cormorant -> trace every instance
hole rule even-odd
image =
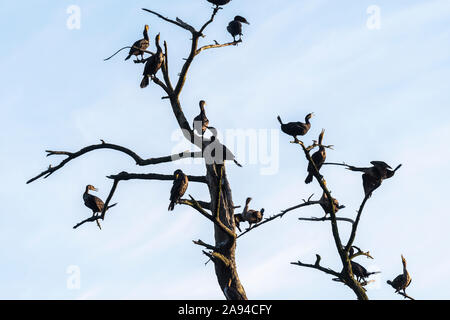
[[[129,52],[129,54],[125,59],[125,60],[129,60],[133,54],[136,58],[139,54],[140,56],[143,61],[144,51],[142,50],[146,50],[149,46],[150,45],[148,33],[149,27],[150,26],[146,25],[145,26],[143,33],[144,38],[135,42]]]
[[[326,153],[325,148],[322,144],[324,134],[324,130],[323,129],[321,133],[319,136],[319,150],[312,155],[312,159],[318,171],[320,170],[326,159]],[[308,165],[308,173],[309,173],[305,181],[306,185],[312,182],[313,178],[314,167],[310,162]]]
[[[202,100],[201,100],[199,104],[200,108],[200,114],[194,118],[193,125],[194,130],[195,130],[200,133],[200,125],[201,127],[201,134],[203,135],[208,127],[209,123],[209,121],[206,115],[205,108],[206,102]]]
[[[206,0],[209,2],[217,6],[217,7],[222,6],[227,4],[232,0]]]
[[[320,205],[323,209],[325,213],[326,214],[330,214],[332,213],[332,209],[329,201],[327,196],[325,192],[323,192],[323,194],[320,200],[319,199]],[[338,200],[334,198],[332,198],[334,205],[335,209],[335,213],[336,213],[341,209],[345,208],[345,206],[344,205],[340,206]]]
[[[239,36],[239,40],[241,40],[242,34],[242,23],[244,23],[249,25],[250,24],[244,17],[240,16],[236,16],[233,21],[231,21],[228,25],[227,29],[229,33],[233,36],[234,41],[236,41],[236,36]]]
[[[95,187],[91,185],[87,185],[85,191],[83,195],[83,198],[85,206],[92,210],[94,216],[98,215],[96,214],[98,213],[102,213],[104,208],[104,202],[99,198],[93,195],[89,194],[89,190],[95,191],[99,191]],[[107,210],[117,205],[117,203],[107,207]]]
[[[176,203],[178,203],[178,202],[185,193],[188,187],[188,177],[184,174],[182,170],[179,169],[174,172],[175,177],[171,191],[170,198],[170,204],[168,208],[169,211],[173,211]]]
[[[148,58],[144,69],[143,75],[144,77],[140,85],[141,88],[146,88],[149,84],[149,78],[153,78],[159,70],[161,67],[164,61],[164,55],[162,51],[162,49],[159,43],[160,39],[160,34],[158,34],[155,39],[155,43],[157,48],[157,52],[155,54]]]
[[[379,271],[377,272],[368,272],[364,267],[357,263],[353,261],[351,261],[352,272],[359,282],[363,281],[371,275],[380,273]]]
[[[311,125],[310,121],[309,121],[314,114],[310,112],[305,118],[305,123],[299,122],[292,122],[284,124],[282,121],[280,116],[277,117],[277,118],[281,125],[281,129],[284,133],[293,137],[294,137],[295,141],[298,141],[297,136],[303,136],[307,134],[311,127]]]
[[[388,280],[387,283],[393,287],[396,291],[395,292],[397,293],[402,290],[405,295],[406,293],[406,289],[410,284],[412,280],[406,268],[406,259],[401,255],[402,262],[403,266],[403,274],[399,275],[392,281]]]
[[[370,197],[373,191],[375,191],[381,184],[383,180],[393,177],[395,173],[401,166],[400,164],[394,171],[388,164],[382,161],[373,161],[370,163],[374,166],[370,168],[366,168],[360,171],[364,172],[362,177],[363,181],[363,184],[365,195]]]
[[[251,228],[252,224],[256,224],[262,221],[265,209],[263,207],[260,211],[254,210],[249,210],[249,203],[251,202],[252,198],[250,198],[250,197],[246,199],[246,204],[242,214],[237,214],[233,217],[235,217],[235,223],[237,228],[241,231],[240,226],[240,222],[242,222],[247,221],[249,224],[249,228]]]
[[[209,141],[205,141],[202,143],[206,143],[206,146],[204,147],[203,154],[207,164],[222,164],[226,161],[234,161],[237,166],[242,167],[242,166],[236,159],[233,153],[224,145],[217,139],[217,130],[213,127],[207,127],[213,133]]]

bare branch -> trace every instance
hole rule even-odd
[[[342,275],[339,273],[329,268],[327,268],[320,266],[321,257],[317,253],[316,257],[316,261],[315,264],[307,264],[303,263],[300,261],[296,262],[292,262],[291,264],[296,265],[303,267],[315,269],[334,276],[338,278],[338,279],[342,279]]]
[[[353,254],[349,257],[350,261],[359,256],[365,256],[370,259],[374,259],[370,254],[370,252],[369,251],[365,252],[360,249],[361,248],[354,246],[350,246],[358,250],[358,252],[354,254]]]
[[[223,224],[223,222],[217,217],[215,217],[205,211],[195,199],[190,195],[190,197],[193,203],[192,207],[216,225],[223,231],[232,239],[236,239],[236,235],[233,231]]]
[[[310,218],[298,218],[298,220],[303,221],[320,222],[330,221],[332,220],[331,217],[325,216],[321,218],[312,217]],[[354,222],[352,219],[348,218],[340,217],[336,217],[336,221],[339,221],[348,222],[353,224]]]
[[[117,181],[140,180],[154,180],[167,181],[171,181],[175,180],[175,176],[173,175],[168,175],[151,173],[145,174],[140,174],[132,173],[122,172],[117,175],[112,175],[107,177],[110,179],[117,180]],[[189,182],[195,182],[208,184],[205,176],[188,176]]]
[[[177,20],[176,21],[163,16],[160,14],[154,11],[148,9],[142,8],[142,10],[146,11],[153,14],[167,22],[174,24],[184,29],[189,31],[194,34],[196,32],[194,28],[188,24],[182,21],[181,19],[177,18]]]
[[[152,55],[156,54],[152,52],[147,50],[143,50],[142,48],[135,46],[127,46],[120,49],[111,56],[107,58],[104,59],[104,61],[107,61],[114,57],[116,55],[123,50],[128,49],[136,49],[141,51],[142,52],[147,53],[151,55]]]
[[[405,293],[401,292],[398,292],[396,293],[402,296],[406,299],[412,300],[416,300],[415,299]]]
[[[345,251],[349,251],[355,239],[358,226],[364,207],[367,201],[370,197],[370,193],[366,195],[365,196],[359,209],[358,212],[355,222],[353,225],[350,237],[349,238],[348,242],[345,248]]]
[[[332,229],[333,237],[340,257],[345,269],[347,270],[349,266],[347,262],[347,255],[344,251],[340,237],[339,231],[336,218],[336,210],[331,193],[328,189],[323,178],[320,174],[310,154],[311,147],[306,148],[302,141],[296,141],[301,146],[308,161],[312,166],[313,170],[313,174],[319,184],[326,195],[329,202],[330,208],[332,209],[330,213]],[[314,140],[313,146],[318,144]]]
[[[221,44],[217,43],[209,45],[206,45],[202,47],[197,50],[196,51],[195,55],[197,55],[203,51],[206,50],[216,48],[220,48],[230,46],[235,46],[242,42],[242,40],[237,40],[232,42]]]
[[[265,224],[278,218],[283,218],[285,214],[291,211],[304,207],[312,205],[320,204],[320,201],[310,201],[312,195],[307,202],[304,199],[304,203],[288,209],[284,210],[280,213],[272,216],[257,224],[256,224],[249,228],[238,236],[237,238],[239,238],[243,236],[249,232]]]
[[[174,155],[157,158],[150,158],[145,160],[140,157],[136,153],[129,149],[118,145],[110,144],[102,142],[101,144],[93,145],[86,147],[82,149],[77,152],[55,151],[46,150],[48,156],[59,155],[63,155],[68,156],[60,164],[54,167],[51,166],[46,170],[41,173],[37,176],[27,181],[27,184],[31,183],[37,180],[42,177],[47,178],[55,172],[63,167],[69,162],[85,154],[95,150],[106,149],[115,150],[124,153],[128,155],[135,160],[137,165],[142,166],[154,165],[164,163],[176,161],[187,158],[202,158],[202,152],[184,152],[177,155]]]
[[[211,203],[209,202],[201,201],[197,201],[197,202],[203,209],[207,210],[211,210]],[[178,201],[178,204],[187,205],[192,207],[195,204],[190,200],[186,199],[182,199]]]
[[[210,23],[211,24],[213,22],[216,15],[220,9],[218,8],[220,7],[217,7],[213,9],[213,12],[210,19],[202,26],[199,32],[200,35],[203,36],[203,33]]]
[[[208,244],[202,241],[203,240],[199,240],[197,241],[193,241],[194,244],[205,247],[206,248],[213,251],[218,251],[220,250],[216,247]]]

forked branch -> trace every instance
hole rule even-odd
[[[88,146],[76,152],[56,151],[46,150],[47,156],[62,155],[68,157],[55,167],[50,166],[44,171],[35,177],[26,182],[27,184],[31,183],[42,177],[47,178],[71,161],[85,154],[96,150],[107,149],[118,151],[128,155],[135,160],[137,166],[157,165],[156,164],[166,163],[188,158],[202,158],[202,152],[184,152],[174,155],[156,158],[143,159],[133,151],[127,148],[117,145],[103,142],[100,144]]]

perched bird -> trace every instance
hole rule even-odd
[[[277,117],[277,118],[281,125],[281,129],[284,133],[293,137],[294,137],[295,141],[298,141],[297,136],[303,136],[307,134],[311,127],[311,124],[309,120],[311,119],[314,114],[310,112],[305,118],[305,123],[299,122],[292,122],[284,124],[282,121],[280,116]]]
[[[402,262],[403,266],[403,274],[398,275],[393,281],[388,280],[387,283],[393,287],[396,291],[395,292],[397,293],[402,290],[405,295],[406,293],[406,289],[410,284],[412,280],[406,268],[406,259],[401,255]]]
[[[228,25],[227,29],[229,33],[233,36],[234,41],[236,41],[236,37],[239,36],[239,40],[241,40],[242,34],[242,23],[248,24],[249,25],[250,24],[244,17],[240,16],[236,16],[233,21],[231,21]]]
[[[326,159],[326,152],[325,148],[322,144],[323,139],[325,130],[322,130],[321,134],[319,136],[319,150],[312,155],[312,159],[318,171],[320,170]],[[313,175],[314,170],[314,166],[310,162],[307,170],[309,174],[305,180],[305,183],[308,184],[312,182],[314,174]]]
[[[242,166],[236,159],[234,154],[224,145],[217,139],[217,134],[218,134],[217,130],[213,127],[207,127],[212,133],[210,140],[203,142],[203,155],[207,164],[211,165],[212,164],[222,164],[226,161],[233,161],[237,166],[242,167]]]
[[[324,191],[323,194],[320,200],[319,201],[321,206],[325,213],[326,214],[330,214],[332,213],[332,209],[328,197]],[[335,210],[335,214],[336,213],[341,209],[345,208],[345,206],[344,205],[340,206],[338,200],[334,198],[332,198]]]
[[[160,34],[158,34],[155,39],[155,43],[157,48],[157,52],[149,58],[147,60],[144,70],[143,75],[144,77],[140,85],[141,88],[146,88],[149,84],[149,78],[153,78],[159,70],[161,67],[164,61],[164,55],[162,51],[162,49],[159,43],[160,39]]]
[[[125,60],[129,60],[133,55],[137,57],[137,56],[141,55],[141,60],[143,60],[144,52],[149,46],[150,44],[148,33],[149,27],[150,26],[146,25],[145,26],[143,33],[144,38],[135,42],[129,52],[129,54],[125,59]]]
[[[175,178],[173,184],[170,195],[170,204],[168,208],[169,211],[173,211],[176,203],[178,203],[178,202],[185,193],[188,187],[188,182],[189,184],[188,178],[183,172],[183,171],[179,169],[174,172],[174,174]]]
[[[200,108],[200,114],[194,118],[193,125],[194,130],[195,130],[200,133],[200,126],[201,128],[201,134],[203,135],[208,127],[209,123],[209,121],[206,115],[205,108],[206,102],[202,100],[201,100],[199,104]]]
[[[359,282],[363,281],[371,275],[381,273],[379,272],[368,272],[364,267],[357,263],[353,261],[351,261],[352,272]]]
[[[104,202],[99,198],[93,195],[89,194],[89,190],[95,191],[99,191],[95,187],[91,185],[87,185],[85,191],[83,195],[83,198],[85,206],[92,210],[93,214],[95,217],[98,213],[102,213],[104,208]],[[107,207],[107,210],[117,205],[117,203]]]
[[[251,202],[252,198],[250,198],[250,197],[246,199],[246,204],[242,214],[237,214],[234,216],[235,220],[236,227],[241,231],[240,227],[240,223],[246,221],[249,223],[249,228],[251,228],[252,224],[256,224],[262,221],[265,209],[263,207],[260,211],[254,210],[249,210],[249,203]]]
[[[217,7],[222,6],[227,4],[232,0],[206,0],[209,2],[217,6]]]
[[[363,171],[364,172],[362,177],[363,181],[363,185],[364,191],[366,196],[370,197],[375,190],[380,186],[383,180],[393,177],[395,173],[401,166],[401,163],[394,171],[390,166],[384,162],[380,161],[373,161],[370,163],[374,166]]]

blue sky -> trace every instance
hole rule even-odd
[[[74,151],[102,140],[130,147],[145,158],[172,154],[177,124],[159,86],[152,85],[144,91],[139,88],[143,66],[123,62],[124,54],[104,63],[103,58],[140,37],[144,24],[149,24],[152,39],[158,31],[168,43],[172,76],[174,80],[189,50],[189,34],[140,10],[143,6],[199,26],[210,16],[211,6],[205,1],[37,1],[32,8],[24,2],[1,2],[0,18],[4,23],[0,56],[0,76],[2,169],[0,231],[2,270],[0,277],[0,298],[37,299],[223,299],[212,267],[191,240],[213,241],[212,225],[189,208],[177,207],[173,214],[167,212],[170,183],[142,181],[122,183],[114,199],[119,203],[99,231],[95,225],[87,225],[74,232],[71,227],[89,215],[81,199],[86,183],[99,187],[99,196],[106,198],[111,182],[104,177],[121,171],[171,173],[178,167],[191,174],[204,174],[203,165],[166,164],[149,168],[138,168],[124,155],[106,151],[95,152],[73,162],[47,180],[28,185],[24,183],[59,158],[45,158],[45,149]],[[383,160],[393,165],[404,164],[394,179],[386,181],[367,204],[355,243],[372,254],[376,260],[357,259],[370,269],[383,270],[367,293],[372,299],[401,299],[384,283],[401,272],[400,254],[405,254],[413,281],[408,294],[419,299],[448,299],[450,259],[447,254],[449,216],[444,204],[448,177],[449,101],[450,3],[445,0],[418,1],[269,1],[233,0],[218,16],[203,42],[231,40],[224,27],[237,13],[246,17],[252,24],[244,29],[244,41],[240,46],[205,52],[194,62],[181,100],[188,120],[198,114],[198,100],[207,100],[210,123],[219,129],[278,129],[277,114],[285,120],[302,120],[307,112],[316,112],[307,142],[316,138],[322,128],[326,129],[325,142],[336,146],[328,155],[329,161],[365,166],[372,160]],[[236,251],[239,275],[250,299],[354,299],[352,292],[321,273],[289,265],[293,260],[314,261],[316,252],[321,254],[324,265],[340,269],[329,224],[300,223],[296,218],[322,215],[320,208],[313,207],[292,213],[241,238]],[[279,170],[274,175],[261,175],[261,164],[249,164],[242,168],[228,165],[235,204],[242,204],[247,196],[253,196],[253,205],[271,214],[299,203],[313,193],[322,194],[316,184],[305,186],[306,162],[299,148],[288,143],[290,138],[279,134]],[[340,215],[352,218],[363,197],[360,175],[335,166],[322,169],[333,195],[348,207]],[[381,30],[370,30],[366,26],[368,6],[377,5],[381,10]],[[81,30],[69,30],[66,25],[69,5],[81,7]],[[80,290],[67,289],[67,267],[75,265],[81,272]],[[189,193],[200,199],[208,200],[205,186],[190,184]],[[342,233],[348,232],[348,226],[342,225]]]

